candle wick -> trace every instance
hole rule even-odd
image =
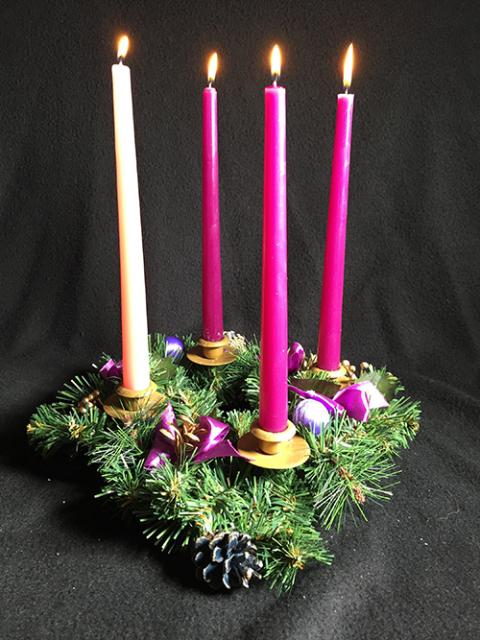
[[[212,80],[209,80],[208,85],[209,88],[212,88]]]
[[[117,63],[121,65],[122,65],[124,61],[124,57],[122,56],[118,56],[117,59]]]
[[[279,74],[274,74],[273,77],[273,86],[276,87],[277,87],[278,75]]]
[[[347,85],[346,87],[345,85],[344,90],[345,95],[347,95],[349,91],[349,87]]]

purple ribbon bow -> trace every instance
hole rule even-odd
[[[99,370],[100,375],[106,380],[110,379],[115,378],[121,379],[123,372],[123,365],[122,361],[115,361],[114,359],[110,358]]]
[[[332,400],[328,397],[311,390],[303,390],[291,385],[289,387],[290,391],[304,398],[312,399],[317,401],[324,405],[331,414],[346,412],[349,417],[360,422],[366,422],[369,418],[371,409],[383,408],[388,407],[388,402],[379,390],[369,381],[365,380],[351,385],[342,389],[336,393]]]
[[[290,346],[288,350],[288,371],[289,375],[296,372],[300,370],[304,361],[305,357],[305,351],[300,343],[294,341]]]
[[[236,450],[230,441],[226,439],[230,426],[210,417],[202,416],[199,420],[199,426],[195,433],[199,440],[193,459],[194,462],[201,462],[219,457],[241,457],[240,453]],[[177,422],[176,417],[170,402],[161,415],[160,421],[155,430],[152,446],[144,464],[145,468],[149,470],[161,467],[168,459],[175,463],[177,456],[175,445],[176,438],[175,429]]]

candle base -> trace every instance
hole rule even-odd
[[[320,368],[316,366],[316,364],[311,367],[312,372],[327,374],[329,379],[333,380],[337,380],[341,382],[350,381],[356,379],[356,370],[355,366],[351,365],[349,360],[343,360],[339,365],[338,369],[334,370],[325,370]]]
[[[145,416],[151,416],[165,400],[165,396],[158,392],[156,384],[152,380],[148,388],[139,391],[129,389],[121,385],[116,388],[114,393],[109,396],[103,404],[104,411],[110,416],[123,422],[130,422],[139,413]]]
[[[296,426],[289,420],[286,429],[280,432],[272,432],[266,431],[259,426],[256,420],[252,425],[250,432],[241,437],[237,445],[238,450],[252,465],[264,468],[275,469],[283,469],[296,467],[304,463],[310,457],[310,448],[306,441],[300,436],[296,435]]]
[[[187,358],[192,362],[198,365],[211,367],[224,366],[233,362],[236,360],[236,356],[229,348],[229,339],[225,336],[222,340],[214,342],[200,338],[195,346],[187,352]]]
[[[345,368],[340,365],[338,369],[334,370],[328,370],[322,369],[316,366],[311,366],[311,371],[316,373],[320,373],[327,374],[329,379],[335,380],[340,377],[344,377],[346,374]]]

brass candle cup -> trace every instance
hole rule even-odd
[[[131,422],[136,415],[140,413],[146,416],[154,414],[156,410],[165,400],[165,396],[158,392],[156,384],[152,380],[145,390],[132,390],[127,388],[122,385],[118,385],[114,392],[109,396],[103,404],[104,411],[110,416],[126,423]]]
[[[283,469],[296,467],[304,463],[310,457],[310,448],[306,441],[300,436],[296,434],[296,426],[289,420],[284,431],[278,432],[265,431],[256,421],[252,424],[250,432],[241,437],[238,443],[238,450],[252,465],[264,468],[275,469]]]
[[[224,366],[235,361],[236,357],[229,347],[230,344],[228,339],[225,335],[221,341],[208,341],[203,338],[199,338],[197,344],[187,352],[187,358],[192,362],[198,365],[210,367]]]

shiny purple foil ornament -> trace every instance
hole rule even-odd
[[[165,357],[171,358],[174,362],[181,360],[184,354],[185,346],[182,340],[176,336],[167,336],[165,339]]]
[[[288,375],[298,372],[301,368],[305,358],[305,351],[300,343],[294,341],[289,348],[288,353]]]
[[[115,361],[114,359],[110,358],[99,370],[100,375],[106,380],[117,379],[122,379],[123,371],[123,365],[122,361]]]
[[[338,392],[334,397],[337,402],[343,406],[348,416],[353,419],[360,422],[364,422],[368,421],[370,411],[368,395],[365,390],[354,384]]]
[[[331,414],[325,405],[313,399],[302,399],[295,407],[293,411],[292,418],[294,424],[301,424],[307,427],[315,435],[319,436],[327,426],[331,418]]]
[[[344,388],[335,394],[333,400],[327,397],[314,391],[309,390],[305,391],[293,386],[289,386],[289,390],[303,398],[315,401],[327,409],[330,414],[346,412],[349,417],[357,421],[362,422],[368,421],[371,409],[375,409],[388,407],[388,403],[379,390],[369,381],[362,381]]]
[[[388,407],[388,403],[381,393],[371,381],[363,381],[349,386],[341,390],[334,396],[334,400],[343,406],[346,411],[348,416],[360,422],[366,422],[369,418],[371,409],[383,408]]]
[[[374,409],[385,408],[389,406],[389,403],[384,396],[372,382],[368,381],[360,381],[356,386],[364,389],[368,397],[369,405],[370,409]]]
[[[226,438],[230,429],[228,425],[210,417],[202,416],[199,420],[198,428],[195,434],[199,439],[199,443],[193,457],[193,462],[201,462],[220,457],[242,457],[240,454]],[[177,459],[175,430],[177,423],[174,411],[170,402],[160,417],[160,421],[155,430],[152,446],[144,464],[145,468],[149,470],[161,467],[168,460],[175,463]]]

